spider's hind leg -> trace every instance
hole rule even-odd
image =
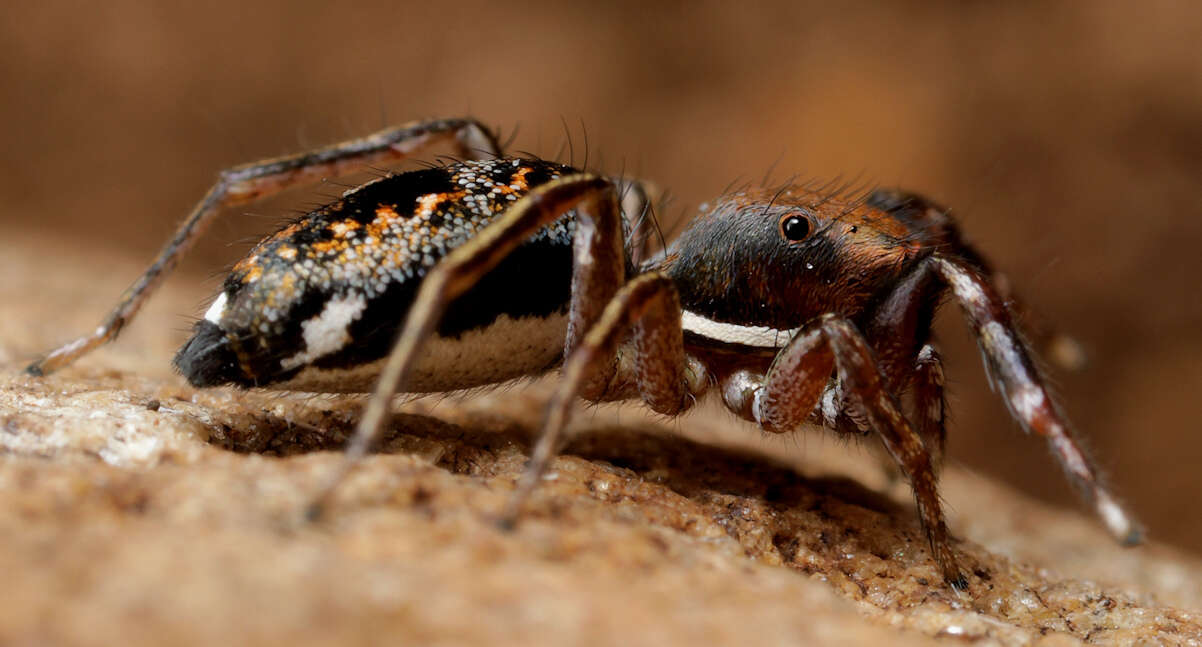
[[[562,433],[577,395],[593,401],[629,395],[630,383],[652,410],[665,415],[676,415],[687,409],[709,384],[704,365],[685,354],[679,297],[671,279],[658,272],[640,275],[622,288],[609,303],[600,318],[567,359],[560,382],[549,404],[543,427],[529,463],[501,517],[502,523],[512,525],[560,447]],[[607,372],[622,351],[629,352],[617,374]],[[609,382],[598,381],[597,375],[611,375]],[[619,349],[628,334],[632,343]]]
[[[124,325],[130,321],[162,281],[223,208],[256,201],[296,185],[317,181],[323,177],[341,175],[368,164],[391,164],[407,158],[443,140],[452,140],[458,153],[470,158],[488,158],[498,156],[500,150],[494,134],[478,122],[470,119],[445,119],[415,122],[383,130],[362,138],[348,140],[312,151],[235,166],[218,173],[218,179],[179,227],[150,266],[122,295],[117,305],[94,331],[54,350],[27,366],[26,373],[42,376],[64,367],[100,346],[115,339]]]
[[[540,229],[574,210],[576,223],[572,282],[565,353],[571,354],[626,278],[621,219],[616,191],[611,181],[591,175],[569,175],[537,187],[507,210],[499,219],[443,258],[423,279],[404,324],[397,336],[348,448],[343,463],[311,503],[306,515],[311,519],[320,517],[334,491],[353,466],[362,459],[380,437],[392,396],[403,388],[414,366],[421,346],[435,330],[448,306],[474,285]],[[616,360],[596,371],[593,388],[605,388],[618,368]]]

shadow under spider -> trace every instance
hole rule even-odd
[[[579,430],[559,455],[603,462],[659,484],[694,501],[716,493],[743,498],[760,499],[773,508],[787,508],[813,501],[817,492],[878,513],[906,515],[910,512],[893,500],[848,478],[835,476],[807,477],[781,462],[749,450],[706,445],[652,425],[641,427],[608,426]],[[497,466],[500,452],[515,446],[528,458],[537,431],[511,419],[472,411],[471,418],[481,418],[481,428],[453,423],[427,414],[395,413],[375,453],[418,453],[434,456],[433,464],[454,474],[493,475],[513,470],[511,465]],[[357,415],[351,409],[314,411],[301,422],[289,421],[266,411],[225,424],[209,438],[209,443],[237,453],[255,453],[284,457],[319,451],[342,451],[355,426]]]
[[[811,559],[798,556],[822,553],[826,564],[818,570],[833,569],[853,555],[872,555],[888,561],[912,548],[926,545],[910,508],[847,477],[804,475],[786,464],[750,450],[708,446],[652,424],[627,426],[609,425],[579,430],[560,455],[589,461],[594,467],[627,482],[616,495],[628,505],[603,507],[624,518],[633,503],[651,524],[690,534],[698,530],[689,519],[703,518],[718,524],[756,560],[766,551],[779,556],[770,562],[787,564],[808,574],[816,569]],[[455,422],[417,413],[395,413],[376,453],[420,455],[453,475],[515,481],[529,456],[536,429],[504,414],[472,411],[449,415]],[[341,451],[358,418],[354,407],[310,412],[300,425],[263,411],[224,428],[209,441],[232,451],[285,457],[316,451]],[[529,510],[531,517],[558,517],[578,500],[554,493],[551,499]],[[660,512],[680,504],[663,498],[666,490],[691,502],[678,514]],[[593,478],[609,478],[571,469],[591,489]],[[911,553],[904,561],[923,558]]]

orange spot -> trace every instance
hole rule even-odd
[[[257,262],[258,256],[254,254],[238,261],[233,267],[233,271],[238,272],[249,272],[253,268],[255,263]]]
[[[384,238],[387,229],[392,222],[401,218],[392,205],[379,205],[375,211],[376,218],[366,225],[366,230],[367,234],[379,240]]]
[[[417,198],[417,203],[418,207],[416,213],[417,216],[428,216],[435,212],[441,204],[448,200],[448,193],[437,193],[424,195]]]
[[[441,210],[444,205],[457,202],[468,193],[464,190],[459,191],[429,194],[424,195],[417,198],[417,209],[415,213],[415,217],[428,217]]]
[[[520,190],[527,190],[529,187],[526,175],[533,169],[530,167],[521,167],[514,175],[511,179],[510,184],[516,184]]]
[[[307,219],[306,221],[296,222],[289,225],[271,237],[277,239],[281,239],[286,238],[301,230],[303,226],[308,224]]]
[[[510,178],[508,183],[504,184],[496,184],[493,188],[500,194],[505,195],[528,190],[530,186],[525,176],[533,169],[523,166],[516,171]]]
[[[297,254],[296,248],[289,246],[282,246],[277,249],[277,255],[281,258],[289,261],[294,260]]]
[[[348,243],[344,240],[338,240],[334,240],[317,242],[312,245],[313,252],[320,254],[325,254],[334,251],[340,251],[348,247]]]

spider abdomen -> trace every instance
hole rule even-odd
[[[256,246],[234,269],[191,339],[177,354],[175,364],[195,386],[229,384],[336,392],[370,391],[380,360],[386,356],[426,274],[441,258],[473,237],[531,189],[573,169],[538,160],[500,159],[460,163],[385,177],[346,193],[341,199],[297,219]],[[545,227],[450,306],[417,366],[412,391],[463,389],[545,371],[561,358],[570,290],[574,220],[570,214]]]

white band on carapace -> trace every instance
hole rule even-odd
[[[682,314],[682,326],[684,330],[712,340],[727,343],[766,348],[783,348],[799,329],[784,330],[758,326],[745,326],[714,321],[698,314],[685,310]]]

